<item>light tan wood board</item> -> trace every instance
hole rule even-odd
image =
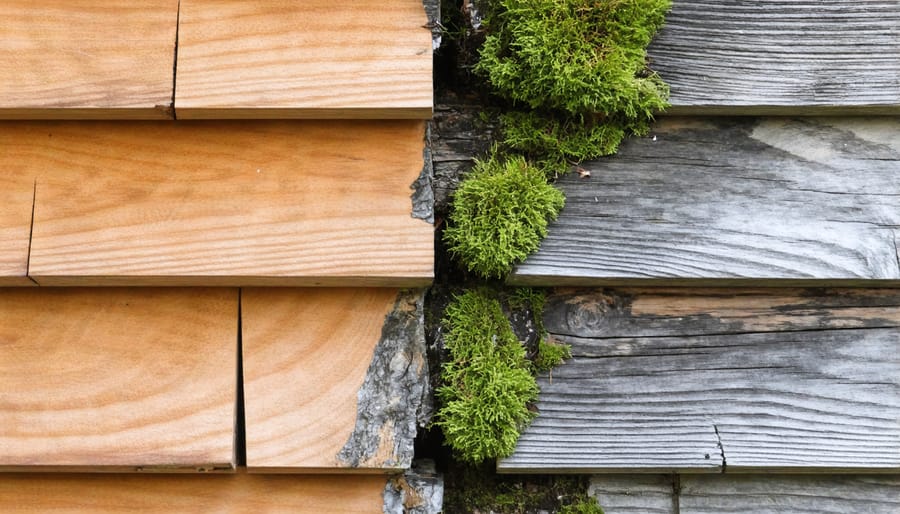
[[[238,292],[233,289],[77,289],[14,288],[0,291],[0,471],[35,469],[62,470],[227,470],[232,466],[235,414]]]
[[[330,470],[338,471],[349,466],[339,461],[338,454],[351,437],[357,417],[357,393],[363,383],[387,314],[394,306],[398,290],[385,288],[351,289],[246,289],[242,291],[243,368],[248,468],[252,470],[311,472]]]
[[[214,512],[218,514],[265,513],[319,514],[324,512],[338,514],[382,514],[383,494],[388,478],[375,476],[308,476],[235,474],[231,475],[177,475],[53,474],[2,474],[0,478],[0,502],[5,513],[14,514],[76,513],[81,514],[170,513],[197,514]]]
[[[301,2],[204,0],[181,0],[176,98],[175,104],[178,118],[430,118],[432,105],[432,75],[431,34],[421,0],[368,0],[344,3],[327,0],[305,0]]]
[[[45,122],[0,124],[0,141],[17,141],[0,154],[0,164],[38,177],[29,273],[40,285],[375,285],[408,286],[429,284],[433,268],[433,225],[412,217],[411,185],[422,171],[424,123],[419,121],[261,121],[253,122],[181,122],[177,123]]]
[[[0,286],[21,286],[35,284],[27,276],[28,258],[32,216],[35,178],[30,175],[21,173],[17,170],[7,168],[0,176]]]
[[[152,0],[137,2],[122,0],[55,0],[35,2],[28,0],[6,0],[0,4],[0,86],[0,119],[94,118],[171,119],[178,0]]]

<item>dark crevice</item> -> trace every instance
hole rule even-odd
[[[897,236],[896,232],[892,232],[892,236],[895,254],[898,270],[898,275],[900,275],[900,247],[898,247]]]
[[[26,258],[26,265],[25,276],[37,285],[37,283],[34,279],[30,277],[30,261],[32,250],[33,237],[36,202],[37,179],[35,179],[33,186],[33,190],[32,207],[29,230],[29,237]]]
[[[681,488],[680,475],[676,473],[672,477],[673,490],[672,499],[672,510],[673,514],[680,514],[680,500]]]
[[[898,324],[887,324],[862,327],[809,327],[793,329],[789,327],[783,329],[766,331],[732,331],[697,333],[671,334],[659,334],[607,337],[587,337],[561,331],[549,331],[552,336],[566,338],[568,342],[576,342],[581,340],[589,342],[600,340],[611,343],[621,340],[646,339],[674,339],[720,337],[725,336],[746,336],[772,334],[788,334],[807,333],[861,331],[896,328]],[[702,348],[729,348],[737,345],[709,345]],[[893,307],[891,304],[886,307]],[[689,346],[684,348],[694,348]],[[671,348],[678,349],[678,347]]]
[[[242,348],[242,297],[241,289],[238,289],[238,299],[237,348],[237,369],[236,371],[237,377],[235,419],[235,430],[234,453],[236,467],[245,467],[247,463],[246,438],[246,427],[244,397],[244,386]]]
[[[177,120],[177,113],[175,107],[175,97],[177,78],[178,49],[179,45],[180,17],[180,0],[177,5],[176,24],[176,29],[174,50],[173,69],[173,79],[171,103],[171,112],[173,120]]]
[[[717,440],[717,445],[720,450],[720,454],[722,465],[722,474],[726,473],[727,467],[727,461],[723,443],[718,429],[717,425],[714,424],[713,426]]]

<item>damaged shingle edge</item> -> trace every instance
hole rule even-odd
[[[412,464],[412,468],[402,475],[395,476],[388,481],[383,492],[383,514],[438,514],[442,512],[443,496],[443,478],[436,470],[434,461],[418,461]]]
[[[440,0],[423,0],[423,5],[427,16],[428,22],[426,26],[430,28],[432,35],[432,40],[433,50],[437,50],[440,46],[442,41],[442,33]]]
[[[412,217],[424,220],[432,224],[434,223],[434,193],[432,181],[433,181],[433,168],[431,142],[431,125],[429,122],[426,127],[423,155],[423,168],[417,180],[409,187],[414,191],[411,197],[412,201]]]
[[[381,335],[363,383],[357,394],[357,418],[353,432],[337,456],[338,462],[351,467],[396,468],[408,468],[412,462],[417,426],[424,426],[430,419],[432,410],[424,329],[424,290],[406,290],[399,293],[392,311],[386,316]]]

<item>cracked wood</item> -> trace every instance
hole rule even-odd
[[[572,345],[573,359],[540,379],[539,416],[524,432],[513,455],[497,464],[501,472],[812,472],[900,472],[900,360],[896,350],[900,327],[900,290],[761,290],[740,292],[686,289],[682,290],[561,291],[549,298],[545,318],[546,328],[555,339]]]
[[[862,284],[897,285],[900,281],[900,262],[894,236],[900,224],[900,121],[893,119],[820,118],[798,119],[783,118],[735,119],[712,118],[665,118],[645,137],[625,141],[616,156],[583,164],[592,174],[585,180],[572,173],[556,183],[567,195],[567,203],[538,252],[516,268],[508,281],[518,285],[634,285],[652,280],[656,284],[724,285],[729,284],[795,285]]]
[[[155,471],[197,471],[228,470],[232,469],[236,391],[237,291],[232,289],[62,289],[20,288],[0,290],[0,425],[0,470]]]
[[[648,49],[651,65],[671,87],[671,114],[774,114],[898,114],[900,107],[900,6],[895,0],[820,0],[813,2],[798,2],[791,0],[757,0],[749,3],[717,0],[674,0],[665,25]]]
[[[171,119],[178,0],[152,0],[140,2],[117,0],[57,0],[36,2],[28,0],[5,0],[0,6],[0,41],[0,118],[11,119],[81,118],[92,119],[128,118],[135,119]]]
[[[433,267],[433,230],[430,222],[412,217],[412,186],[423,169],[424,122],[402,121],[285,121],[161,123],[139,122],[40,122],[0,124],[0,167],[15,170],[18,178],[37,181],[29,274],[40,285],[187,285],[417,286],[430,283]]]
[[[301,2],[200,0],[181,0],[176,96],[175,105],[179,119],[200,118],[430,118],[432,105],[432,37],[422,0],[369,0],[346,3],[323,0],[305,0]]]

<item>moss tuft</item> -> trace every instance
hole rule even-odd
[[[560,509],[558,514],[605,514],[596,498],[592,497],[583,497],[574,503],[564,506]]]
[[[646,47],[662,24],[671,0],[495,0],[488,23],[488,33],[475,70],[486,78],[499,95],[537,112],[546,120],[542,123],[535,117],[505,116],[506,143],[514,148],[532,153],[543,150],[550,156],[578,161],[614,153],[623,137],[630,133],[646,133],[654,113],[667,107],[668,86],[646,66]],[[553,143],[556,137],[573,140]]]
[[[561,364],[567,359],[571,357],[571,346],[544,338],[538,342],[538,351],[533,361],[534,369],[539,373],[548,372],[553,368]]]
[[[449,328],[445,338],[445,345],[451,359],[443,365],[443,384],[437,391],[442,407],[438,410],[436,424],[442,428],[446,442],[463,461],[474,463],[510,455],[514,450],[520,431],[534,416],[527,406],[537,398],[538,389],[523,348],[515,336],[498,300],[483,290],[472,290],[455,297],[446,310],[444,325]]]
[[[485,278],[501,278],[511,270],[513,265],[523,260],[538,249],[542,238],[546,236],[549,221],[556,218],[565,201],[563,194],[548,183],[543,170],[531,165],[521,155],[503,160],[495,155],[484,161],[478,161],[454,194],[449,226],[444,233],[444,239],[451,253],[461,261],[467,269]]]

